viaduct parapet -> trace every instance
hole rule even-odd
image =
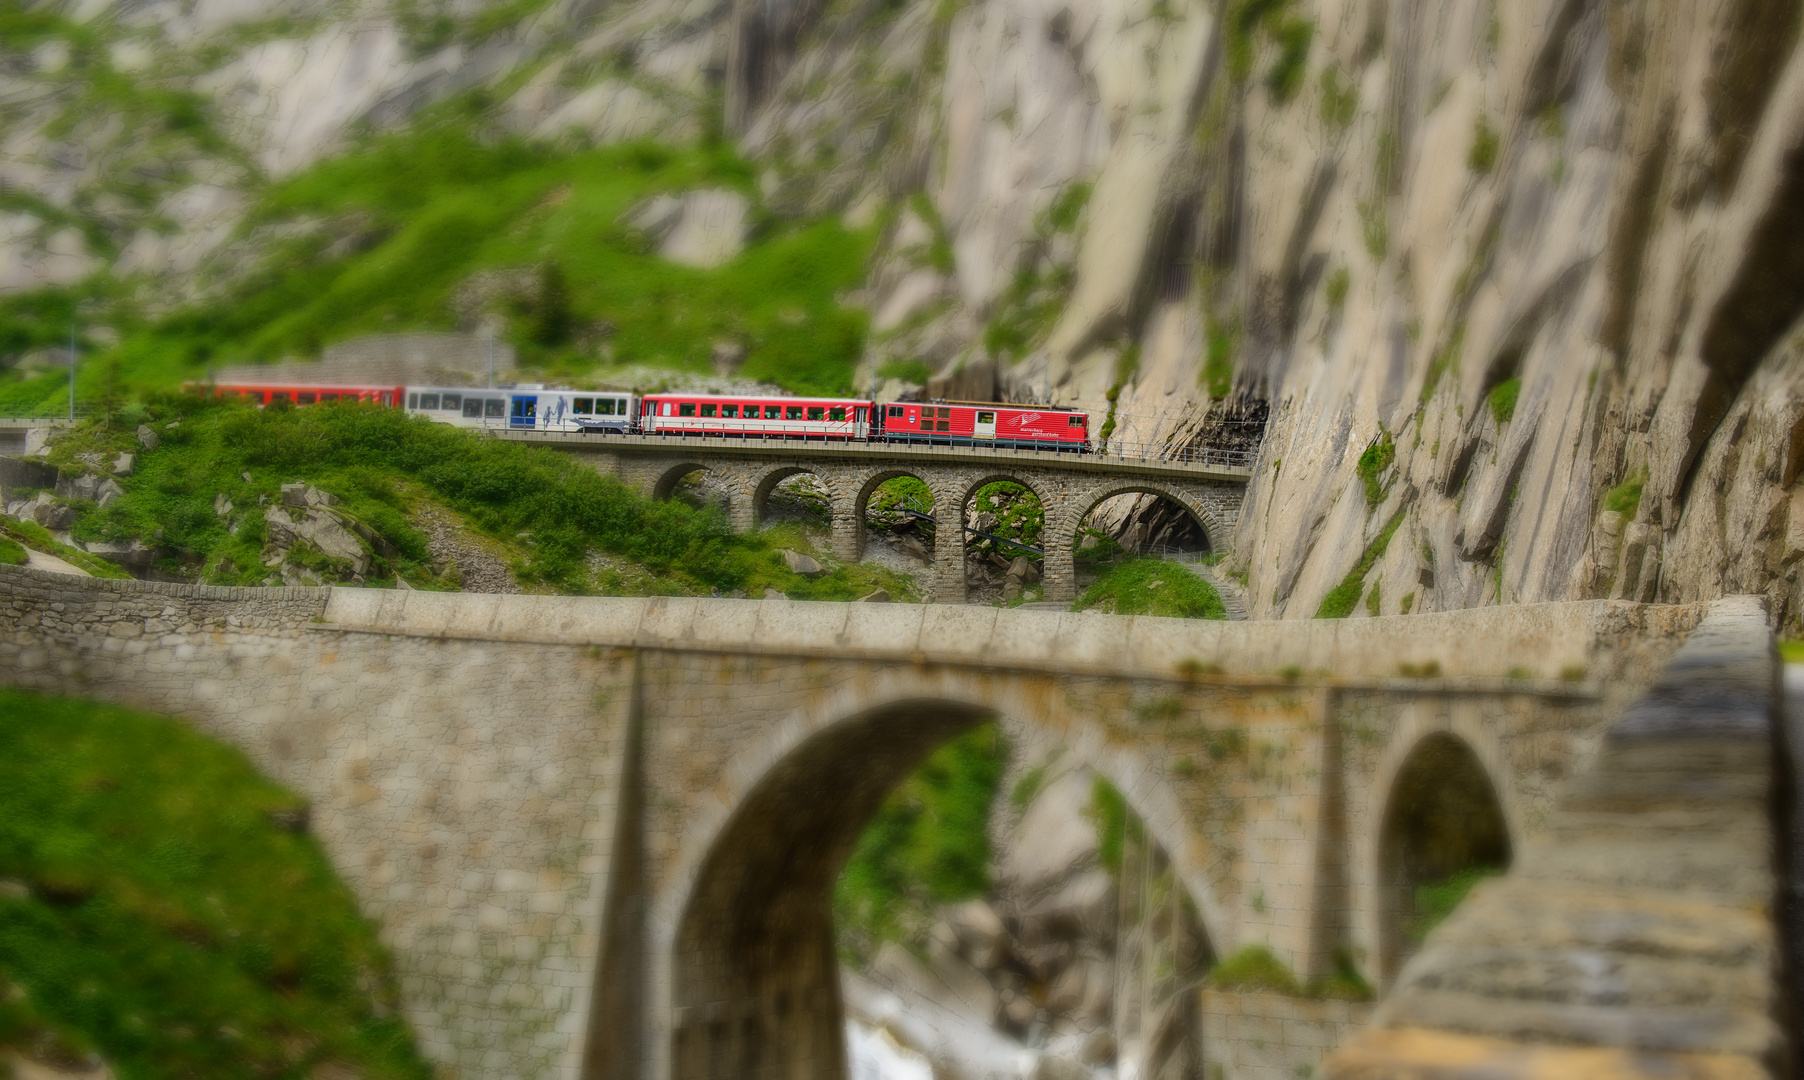
[[[408,1015],[444,1076],[643,1080],[725,1076],[835,1079],[846,1074],[830,897],[839,866],[881,799],[933,749],[968,726],[997,719],[1007,732],[1055,741],[1114,784],[1170,861],[1213,956],[1260,944],[1305,978],[1355,955],[1380,987],[1398,980],[1402,934],[1394,805],[1399,785],[1421,783],[1423,755],[1460,754],[1495,796],[1513,849],[1549,831],[1561,783],[1595,759],[1611,722],[1659,673],[1703,611],[1602,601],[1308,623],[1225,623],[953,606],[499,596],[332,589],[239,589],[80,579],[0,567],[0,683],[94,696],[188,718],[312,800],[314,829],[396,955]]]

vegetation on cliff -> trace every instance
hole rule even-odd
[[[1148,615],[1185,618],[1226,619],[1227,613],[1218,593],[1207,581],[1185,567],[1157,559],[1130,559],[1109,567],[1073,604],[1074,612],[1095,609],[1106,613],[1126,615]]]
[[[36,290],[0,301],[0,356],[66,344],[72,323],[108,322],[122,337],[116,346],[84,340],[78,396],[90,402],[175,386],[216,366],[317,355],[323,346],[361,334],[457,327],[492,309],[503,316],[524,363],[549,377],[606,380],[611,366],[638,365],[707,373],[719,342],[744,350],[738,373],[805,393],[850,392],[853,366],[864,344],[865,314],[838,301],[862,280],[876,230],[851,231],[837,219],[782,221],[753,213],[748,246],[736,259],[709,270],[662,259],[627,219],[633,206],[656,193],[722,187],[756,198],[749,166],[721,146],[677,149],[643,141],[572,154],[521,140],[479,141],[468,124],[447,121],[380,138],[264,190],[240,230],[269,240],[254,269],[191,306],[155,316],[143,314],[129,285],[101,275],[77,287]],[[54,371],[0,383],[0,407],[55,405],[66,393],[66,373]]]
[[[328,1069],[369,1078],[425,1078],[430,1074],[398,1012],[391,962],[317,843],[305,831],[306,803],[257,773],[243,756],[171,720],[86,701],[0,689],[0,924],[0,1044],[79,1055],[96,1052],[123,1078],[247,1075],[300,1079]]]

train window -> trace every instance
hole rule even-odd
[[[781,407],[772,405],[764,407],[764,419],[776,419],[780,418],[782,411]]]
[[[795,406],[785,407],[785,414],[784,418],[787,420],[799,420],[803,419],[803,408]]]
[[[271,396],[271,403],[278,402],[287,402],[291,399],[289,392],[283,391],[276,391]]]
[[[712,418],[716,416],[718,410],[715,404],[710,403],[701,405],[700,414],[703,417]]]
[[[580,397],[573,400],[573,411],[580,414],[594,414],[594,399]]]
[[[950,422],[942,420],[937,422],[937,431],[942,432],[950,432]]]
[[[950,419],[952,415],[952,411],[950,407],[940,407],[938,411],[938,416],[943,419]]]
[[[888,409],[888,416],[892,418],[899,418],[904,416],[904,408],[901,406],[890,406]]]
[[[667,402],[662,402],[661,414],[664,416],[669,416],[672,414],[671,403]]]
[[[695,417],[695,404],[686,402],[679,404],[679,416],[684,417]]]
[[[505,400],[500,398],[485,399],[484,406],[484,417],[503,417],[505,413]]]
[[[437,410],[439,406],[439,394],[420,394],[418,408],[425,410]]]
[[[1080,428],[1084,426],[1084,416],[1080,415],[1074,415],[1068,418],[1068,427],[1076,428]]]
[[[461,395],[457,394],[445,394],[441,396],[439,408],[446,411],[458,411],[461,405]]]
[[[723,418],[738,418],[739,407],[735,402],[721,405],[721,414]]]
[[[836,422],[842,422],[846,420],[847,416],[847,410],[843,407],[837,407],[830,410],[829,419]]]
[[[385,406],[392,404],[393,396],[390,392],[385,391],[380,394],[380,403]]]
[[[474,397],[465,398],[462,415],[467,418],[478,418],[482,416],[482,399]]]
[[[995,422],[995,414],[992,412],[981,412],[977,414],[976,423],[983,423],[987,424]]]
[[[824,407],[807,407],[807,419],[811,421],[819,421],[824,419],[825,410]]]
[[[336,403],[339,399],[339,394],[332,392],[320,393],[320,401],[323,403]]]
[[[311,392],[302,392],[298,394],[298,403],[302,405],[310,405],[315,403],[317,399],[316,394]]]
[[[407,408],[411,410],[419,408],[419,395],[415,392],[409,392],[407,400]]]

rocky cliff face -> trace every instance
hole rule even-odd
[[[255,187],[338,151],[361,129],[444,119],[442,102],[458,101],[479,130],[583,144],[651,135],[680,142],[725,131],[757,166],[768,211],[889,222],[858,301],[872,313],[861,385],[1056,400],[1092,408],[1114,441],[1171,445],[1248,436],[1268,406],[1255,479],[1232,546],[1255,616],[1386,613],[1603,595],[1686,600],[1732,591],[1768,593],[1781,620],[1798,622],[1804,505],[1795,488],[1804,457],[1804,58],[1794,0],[843,0],[636,0],[625,2],[262,5],[234,0],[125,4],[83,1],[43,7],[4,58],[0,288],[15,290],[111,270],[182,296],[238,271],[263,235],[240,220]]]

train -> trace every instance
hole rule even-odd
[[[628,391],[580,390],[523,385],[506,388],[220,383],[189,385],[190,392],[265,406],[280,403],[303,407],[352,401],[394,407],[439,423],[463,427],[579,433],[753,439],[787,439],[993,447],[1074,453],[1092,452],[1087,412],[1062,406],[953,401],[914,402],[840,398],[678,393],[636,394]]]

